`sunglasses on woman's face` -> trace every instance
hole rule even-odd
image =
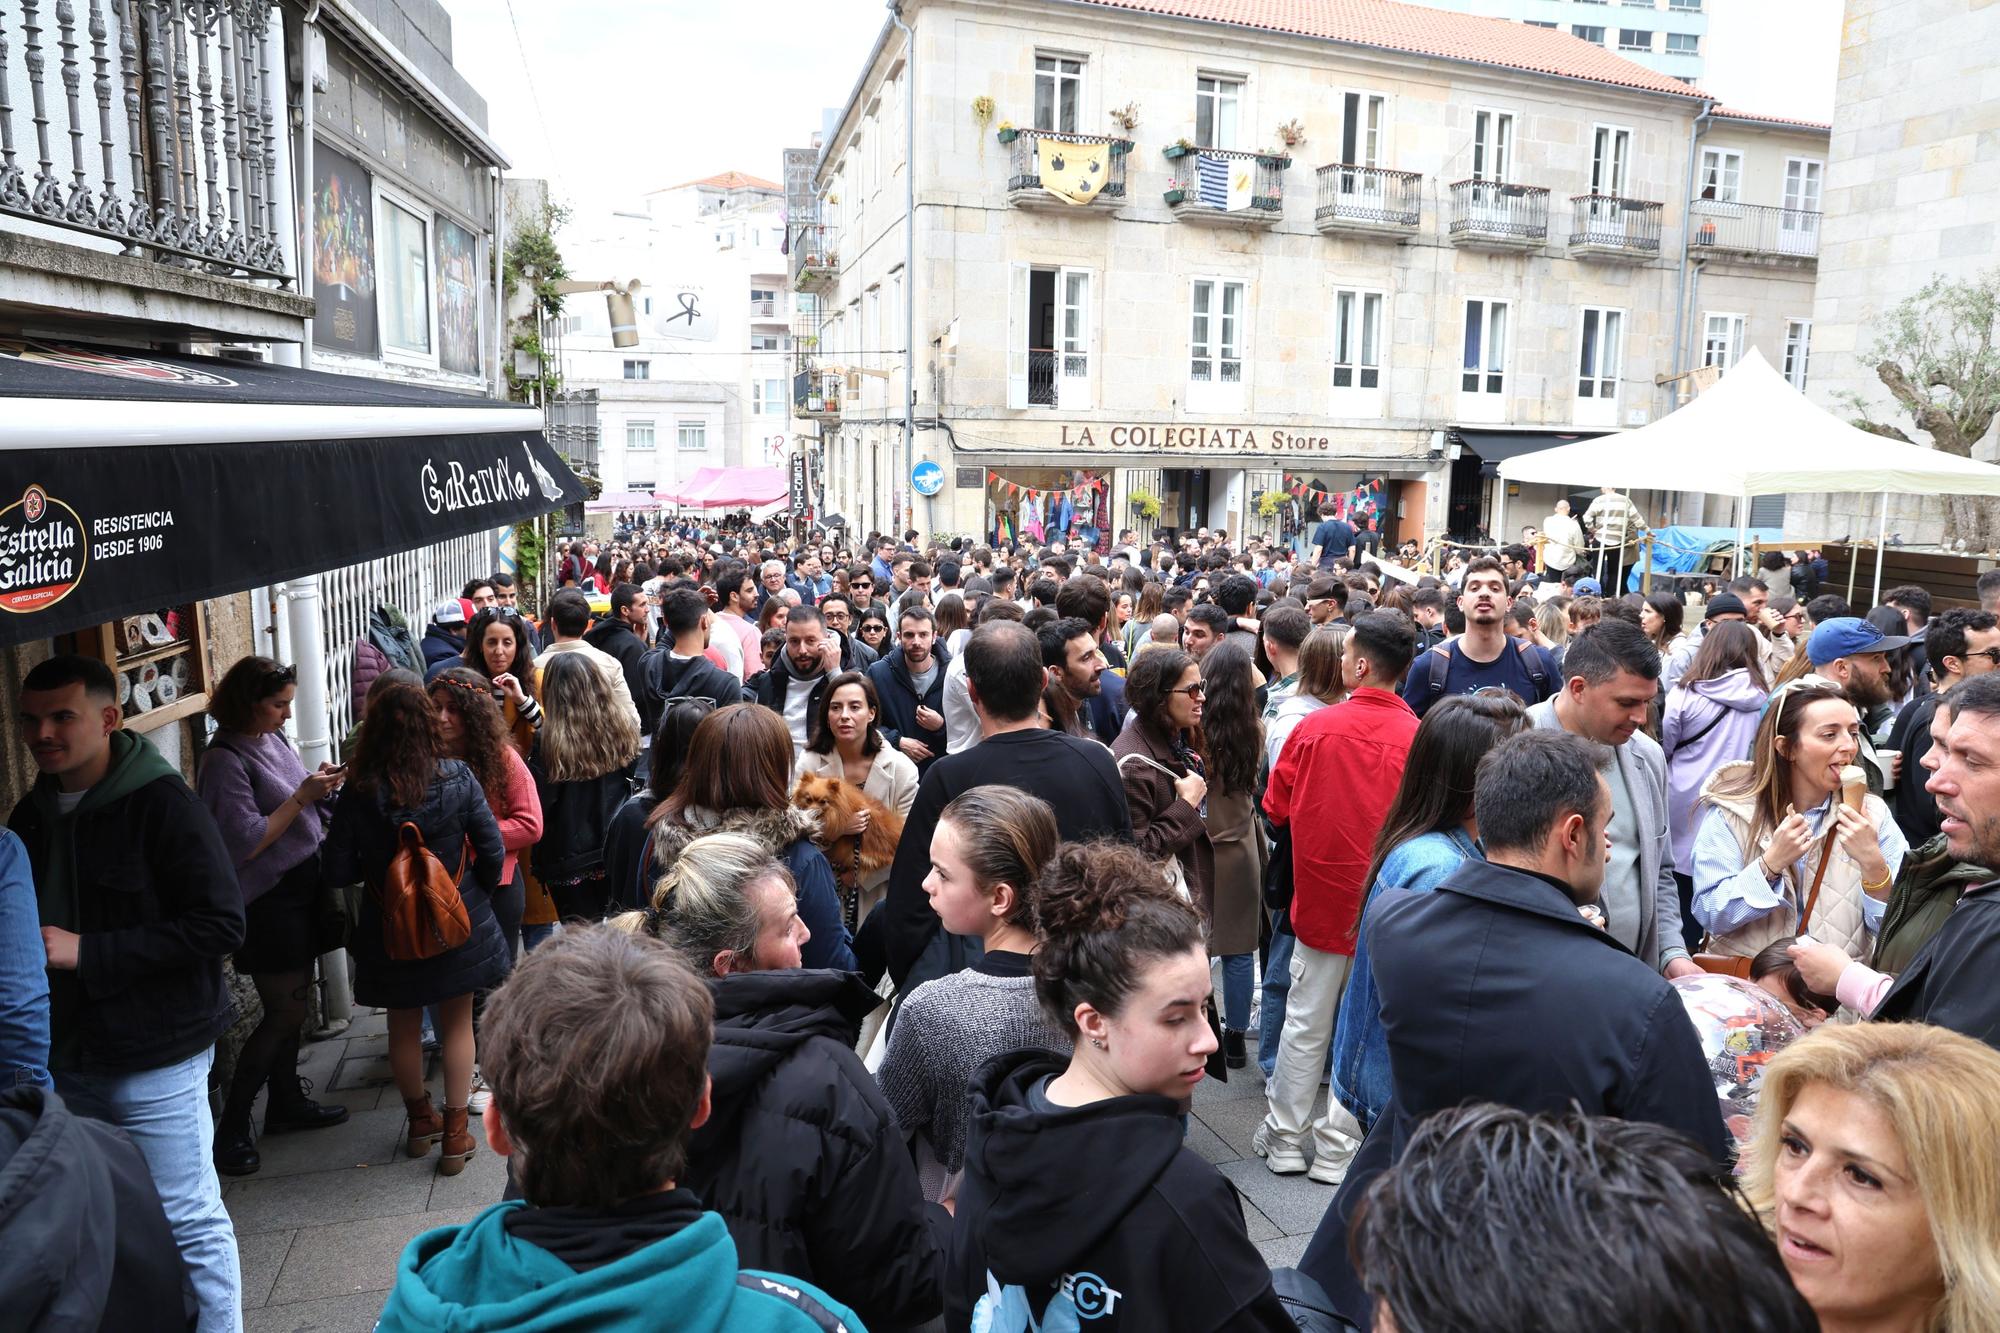
[[[1204,688],[1202,684],[1197,683],[1182,687],[1176,687],[1168,692],[1179,694],[1186,694],[1190,700],[1200,701],[1204,696]]]

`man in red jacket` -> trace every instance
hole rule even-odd
[[[1343,653],[1343,677],[1351,691],[1346,701],[1308,716],[1291,734],[1269,781],[1263,808],[1277,826],[1291,825],[1294,896],[1289,915],[1298,940],[1291,965],[1292,981],[1265,1120],[1253,1139],[1253,1148],[1277,1175],[1308,1171],[1304,1142],[1309,1131],[1315,1147],[1309,1171],[1313,1180],[1338,1185],[1362,1139],[1362,1129],[1336,1098],[1329,1097],[1327,1113],[1309,1123],[1312,1105],[1321,1089],[1340,999],[1353,961],[1357,926],[1376,836],[1399,786],[1419,719],[1396,689],[1416,650],[1413,622],[1396,610],[1366,612],[1355,619]]]

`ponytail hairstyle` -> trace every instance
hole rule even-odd
[[[990,897],[1001,883],[1015,890],[1014,906],[1005,918],[1008,925],[1031,927],[1031,887],[1056,851],[1060,837],[1051,806],[1039,798],[1009,785],[991,784],[970,789],[951,801],[941,812],[938,822],[951,824],[962,855],[981,892]]]
[[[1171,957],[1204,946],[1203,924],[1195,909],[1176,895],[1163,876],[1159,864],[1128,843],[1102,840],[1063,844],[1044,867],[1031,896],[1032,918],[1040,944],[1032,965],[1037,996],[1046,1014],[1074,1038],[1078,1035],[1075,1008],[1084,1003],[1113,1018],[1140,984],[1145,966],[1154,959]]]
[[[730,956],[729,970],[753,970],[751,965],[760,925],[758,904],[750,889],[766,879],[777,878],[796,892],[791,875],[760,840],[738,833],[712,833],[689,841],[673,864],[657,881],[649,908],[615,916],[611,924],[627,933],[648,935],[672,946],[704,977],[716,975],[716,958],[726,951]]]

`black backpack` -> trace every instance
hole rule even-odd
[[[1554,692],[1551,675],[1546,664],[1548,660],[1541,649],[1532,644],[1516,642],[1514,646],[1531,681],[1536,697],[1525,702],[1531,705],[1547,700]],[[1457,641],[1451,641],[1427,652],[1427,705],[1445,694],[1450,663]]]

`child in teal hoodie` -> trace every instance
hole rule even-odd
[[[377,1333],[545,1333],[673,1328],[678,1333],[866,1333],[857,1316],[818,1289],[788,1277],[739,1269],[736,1248],[722,1219],[674,1182],[685,1166],[685,1140],[710,1112],[706,1059],[713,1023],[709,991],[666,944],[602,924],[569,929],[525,958],[488,1003],[482,1029],[482,1069],[493,1095],[484,1123],[489,1145],[509,1158],[526,1200],[494,1205],[465,1226],[437,1228],[415,1238],[404,1251]]]

